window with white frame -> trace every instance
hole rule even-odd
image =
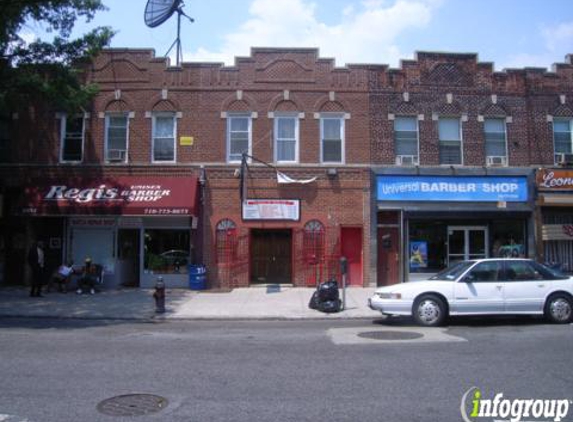
[[[419,149],[418,138],[418,122],[417,117],[405,116],[401,117],[396,117],[394,121],[394,135],[396,160],[398,164],[418,164],[418,153]]]
[[[446,117],[448,118],[439,118],[438,122],[439,142],[439,156],[440,164],[458,165],[463,164],[462,159],[462,151],[461,126],[460,119]]]
[[[275,115],[274,124],[275,154],[275,162],[298,162],[299,136],[299,120],[297,115]]]
[[[105,115],[105,145],[106,161],[111,162],[126,162],[127,158],[129,124],[129,117],[127,113],[110,113]]]
[[[344,163],[344,117],[339,115],[321,115],[320,120],[321,146],[321,162],[326,163]]]
[[[60,120],[61,124],[61,137],[60,135],[61,143],[60,160],[63,162],[81,162],[83,159],[83,146],[84,142],[85,120],[83,115],[63,115]]]
[[[506,123],[504,118],[486,118],[484,121],[484,131],[486,155],[488,161],[487,164],[507,164],[507,152],[506,129]]]
[[[176,117],[175,113],[155,113],[153,117],[152,162],[176,162]]]
[[[229,114],[227,117],[227,162],[241,162],[243,152],[251,155],[252,123],[251,114]]]
[[[567,154],[573,154],[573,119],[563,118],[554,118],[553,123],[554,152],[555,154],[555,163],[560,163],[562,155]]]

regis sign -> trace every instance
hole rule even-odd
[[[84,215],[88,214],[103,215],[107,214],[118,215],[170,215],[174,216],[197,215],[196,203],[197,181],[196,176],[182,177],[139,177],[126,176],[99,180],[49,181],[44,184],[35,184],[24,189],[20,213],[27,215]]]
[[[569,170],[547,169],[541,169],[537,171],[536,180],[537,188],[541,191],[569,191],[573,190],[573,171]]]

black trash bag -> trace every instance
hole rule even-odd
[[[318,290],[319,296],[321,302],[328,301],[334,301],[339,299],[339,295],[338,284],[336,280],[329,280],[322,283],[318,286]]]
[[[337,300],[328,300],[320,303],[319,308],[320,311],[326,313],[335,313],[341,311],[342,305],[342,303],[340,299],[335,299]]]
[[[342,305],[339,295],[338,285],[335,280],[329,280],[325,282],[320,283],[310,300],[309,304],[309,308],[312,309],[327,313],[332,313],[341,311]]]
[[[319,293],[317,289],[313,294],[308,305],[310,309],[313,309],[318,310],[320,306],[320,304]]]

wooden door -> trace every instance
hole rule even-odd
[[[362,269],[362,228],[344,227],[341,230],[341,255],[347,258],[348,262],[347,285],[363,286]]]
[[[378,247],[378,270],[377,285],[380,286],[395,284],[400,282],[400,264],[399,253],[400,249],[399,244],[399,228],[395,227],[382,227],[378,229],[377,241]]]
[[[291,230],[271,230],[253,229],[251,233],[251,283],[255,284],[259,283],[268,284],[291,283],[292,265],[292,235]]]

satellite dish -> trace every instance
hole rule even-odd
[[[183,0],[148,0],[145,9],[144,16],[145,24],[150,27],[153,28],[158,26],[165,22],[179,7],[182,1]]]

